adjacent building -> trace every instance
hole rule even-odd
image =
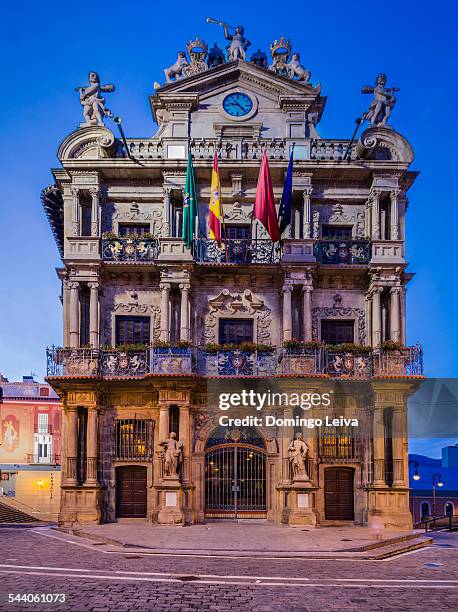
[[[243,28],[232,37],[226,56],[215,44],[209,53],[205,42],[196,38],[165,72],[167,81],[148,98],[156,128],[153,137],[125,138],[113,122],[109,126],[101,91],[113,91],[91,72],[91,95],[81,94],[85,123],[64,139],[58,150],[59,167],[52,169],[55,183],[43,190],[42,199],[62,260],[63,345],[48,349],[48,380],[64,403],[61,523],[109,522],[126,517],[171,524],[187,524],[225,517],[263,518],[292,525],[360,524],[383,528],[410,528],[406,411],[406,400],[422,376],[421,347],[406,347],[406,289],[411,277],[405,257],[407,194],[418,173],[410,168],[414,155],[406,138],[385,123],[396,101],[382,74],[377,81],[375,98],[363,119],[371,122],[355,140],[319,137],[318,129],[327,100],[285,38],[272,43],[269,60],[261,50],[248,58]],[[348,426],[311,429],[291,424],[274,433],[266,427],[228,428],[220,426],[214,394],[234,383],[247,386],[281,385],[283,390],[334,391],[331,409],[313,408],[306,416],[359,417],[360,429]],[[267,151],[275,198],[279,203],[292,146],[294,150],[292,218],[281,243],[272,243],[264,227],[250,218],[263,150]],[[196,179],[199,217],[191,249],[182,241],[183,201],[188,151],[192,157]],[[225,225],[223,245],[209,239],[208,210],[213,152],[218,154]],[[308,448],[303,464],[294,463],[291,441],[301,432]],[[294,408],[275,408],[276,415],[293,419]]]
[[[61,433],[61,404],[58,396],[48,384],[39,383],[31,376],[24,376],[22,381],[11,382],[0,375],[0,494],[23,504],[30,509],[35,511],[57,513],[60,503],[60,455]]]

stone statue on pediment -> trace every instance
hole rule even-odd
[[[224,35],[226,39],[230,41],[230,43],[226,48],[228,61],[235,61],[239,59],[246,60],[246,52],[251,43],[244,35],[244,27],[240,25],[235,28],[234,34],[230,34],[228,30],[229,26],[224,23]]]
[[[292,79],[295,79],[304,83],[308,83],[311,76],[311,72],[305,68],[300,62],[300,53],[293,53],[290,60],[286,65],[286,68],[288,72],[288,76]]]
[[[268,69],[279,75],[289,77],[290,75],[288,66],[288,62],[291,52],[292,44],[291,46],[291,41],[282,36],[280,39],[276,39],[270,46],[270,50],[272,59],[272,64],[269,65]]]
[[[385,127],[397,100],[393,93],[400,91],[399,88],[386,88],[387,75],[382,73],[377,76],[376,82],[374,87],[370,86],[364,86],[361,91],[365,94],[373,94],[374,97],[367,112],[363,114],[362,119],[368,121],[374,126],[378,126]]]
[[[188,62],[185,51],[178,51],[177,58],[174,64],[164,69],[164,72],[167,82],[173,82],[173,80],[177,81],[185,76],[183,73],[184,69],[188,66]]]
[[[113,117],[112,111],[105,107],[105,100],[100,93],[112,93],[115,89],[114,84],[101,85],[99,74],[92,70],[88,75],[89,85],[86,87],[79,87],[74,89],[79,93],[80,102],[83,108],[84,123],[80,124],[80,128],[95,125],[104,126],[104,117]]]
[[[264,52],[260,49],[259,48],[256,52],[251,55],[250,62],[258,66],[263,68],[267,68],[268,65],[266,53]]]
[[[225,63],[226,61],[223,50],[215,43],[211,49],[210,49],[207,61],[208,68],[213,68],[220,65]]]

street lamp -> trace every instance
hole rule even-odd
[[[440,473],[434,473],[432,480],[432,494],[433,504],[432,513],[434,518],[435,516],[435,494],[436,490],[435,488],[436,486],[441,487],[443,486],[442,478]],[[436,479],[437,477],[437,481],[436,483]]]
[[[417,481],[420,480],[420,476],[418,472],[419,463],[417,461],[411,460],[409,461],[409,465],[412,464],[413,464],[414,468],[413,480]]]

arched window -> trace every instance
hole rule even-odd
[[[424,518],[428,516],[431,516],[431,510],[429,502],[425,501],[424,500],[421,504],[421,518]]]
[[[444,512],[446,516],[454,516],[454,504],[451,502],[449,501],[445,503],[444,508]]]

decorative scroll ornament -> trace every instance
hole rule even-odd
[[[208,300],[209,311],[206,318],[204,336],[206,342],[215,342],[217,339],[217,323],[219,316],[229,317],[233,316],[236,317],[242,314],[251,315],[257,322],[257,342],[268,342],[270,339],[271,309],[267,307],[262,299],[256,298],[250,290],[246,290],[241,293],[236,293],[232,294],[225,288],[217,297]]]
[[[312,309],[312,334],[313,340],[319,340],[318,326],[321,320],[325,319],[346,318],[346,319],[351,318],[356,319],[358,334],[357,342],[363,344],[366,338],[366,326],[364,310],[356,308],[348,307],[342,305],[342,297],[339,293],[334,296],[334,305],[331,307],[317,307]]]
[[[187,47],[190,59],[190,63],[183,68],[183,75],[187,77],[202,73],[209,69],[206,60],[208,47],[204,40],[200,40],[197,36],[195,39],[188,42]]]

